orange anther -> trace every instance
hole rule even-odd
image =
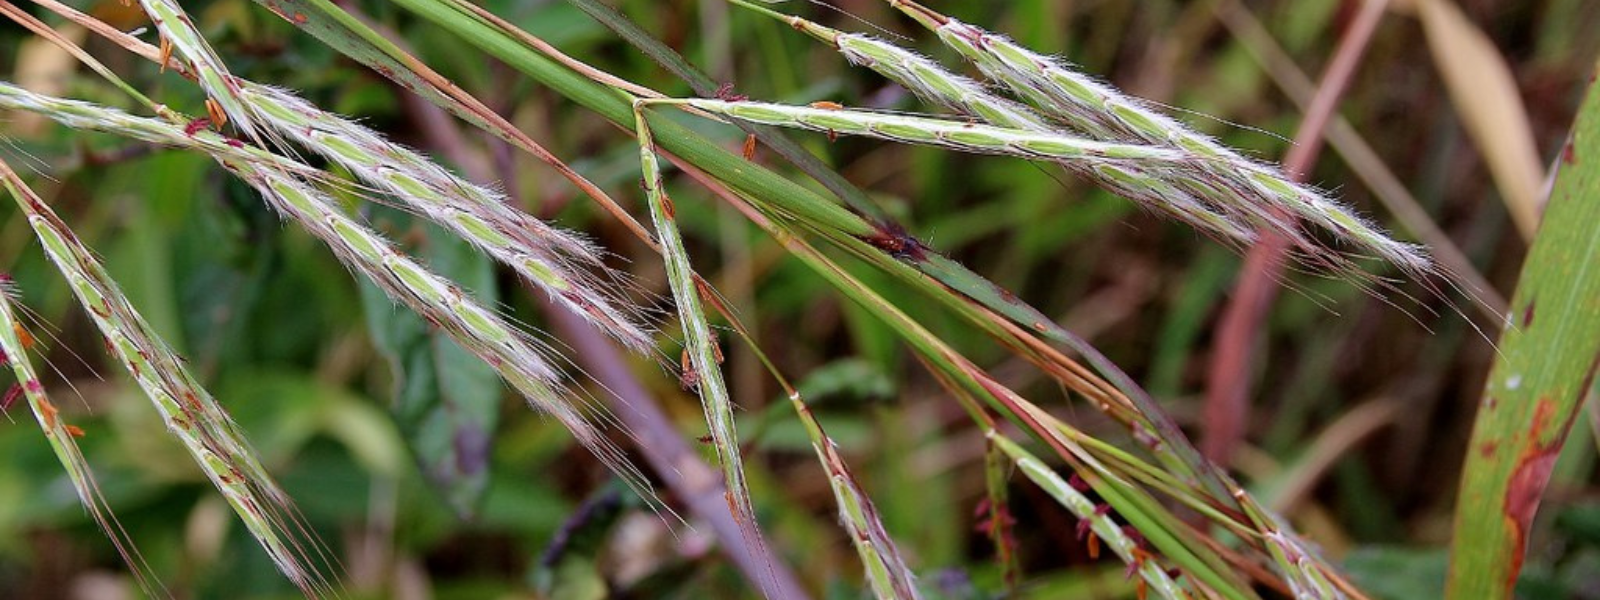
[[[227,121],[227,117],[221,105],[212,98],[208,98],[205,104],[212,123],[219,127],[223,126]]]
[[[173,50],[173,46],[169,39],[164,36],[160,36],[159,70],[163,73],[172,55]]]

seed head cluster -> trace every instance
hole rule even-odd
[[[245,82],[239,96],[262,117],[264,122],[307,148],[346,167],[362,181],[386,193],[407,208],[447,228],[547,292],[552,299],[563,304],[637,352],[648,353],[653,346],[652,336],[637,313],[620,293],[622,276],[604,267],[599,250],[574,233],[554,227],[508,205],[503,194],[465,180],[414,151],[391,142],[373,130],[323,110],[283,89]]]
[[[1394,240],[1322,192],[1292,181],[1275,168],[1245,157],[1152,108],[1147,102],[1127,95],[1054,59],[1027,49],[1004,37],[935,13],[908,1],[889,2],[937,33],[937,37],[1022,102],[995,94],[984,84],[953,73],[929,58],[871,36],[842,32],[802,19],[744,3],[836,48],[851,63],[872,69],[931,103],[1012,133],[1004,134],[968,123],[969,132],[955,131],[955,122],[843,110],[818,117],[812,108],[763,105],[740,117],[771,124],[939,146],[969,152],[1000,154],[1057,162],[1072,172],[1151,209],[1166,213],[1238,249],[1255,242],[1261,230],[1286,238],[1306,265],[1366,280],[1372,277],[1356,268],[1349,255],[1320,241],[1302,222],[1331,233],[1355,253],[1376,256],[1417,277],[1431,273],[1435,267],[1419,247]],[[1117,150],[1123,160],[1113,161],[1103,153],[1081,151],[1091,142],[1163,151],[1141,157],[1134,150]]]

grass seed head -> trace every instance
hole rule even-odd
[[[513,268],[529,282],[545,290],[553,300],[563,304],[637,352],[648,353],[653,347],[653,337],[640,312],[629,304],[627,278],[605,266],[598,250],[577,235],[560,229],[511,207],[504,195],[461,178],[413,150],[388,141],[378,133],[349,120],[327,112],[285,90],[242,81],[241,97],[264,117],[265,122],[305,147],[346,167],[361,180],[390,195],[404,207],[443,226],[497,260]]]

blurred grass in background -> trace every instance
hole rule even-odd
[[[503,395],[494,379],[431,345],[421,321],[373,296],[302,230],[285,226],[246,188],[201,157],[39,124],[20,114],[4,116],[12,165],[38,164],[37,188],[103,258],[133,301],[224,402],[345,568],[353,589],[381,597],[602,597],[608,579],[622,597],[745,597],[751,590],[701,534],[648,512],[557,425]],[[1231,466],[1278,508],[1378,598],[1437,596],[1466,441],[1494,351],[1467,322],[1411,284],[1416,304],[1370,296],[1345,282],[1297,275],[1265,323],[1245,446]],[[1200,412],[1213,327],[1239,272],[1239,258],[1187,228],[1138,211],[1132,203],[1033,163],[804,134],[795,138],[881,202],[920,238],[1020,296],[1092,342],[1172,410],[1191,435],[1205,430]],[[1004,589],[974,509],[984,497],[984,437],[876,317],[848,302],[748,222],[684,181],[671,189],[696,266],[724,294],[785,373],[795,376],[926,585],[946,598],[988,598]],[[938,9],[1060,55],[1131,93],[1180,108],[1183,121],[1267,159],[1281,157],[1302,114],[1259,60],[1265,49],[1217,14],[1253,14],[1300,69],[1318,74],[1359,3],[1333,0],[1282,2],[1026,0],[1008,3],[948,3]],[[43,336],[58,403],[88,433],[81,441],[109,502],[156,571],[193,598],[296,597],[199,474],[100,351],[101,342],[8,203],[0,207],[0,263],[54,337]],[[1525,250],[1461,97],[1453,100],[1417,19],[1404,5],[1385,18],[1339,110],[1493,285],[1509,296]],[[755,99],[801,104],[822,100],[891,110],[926,111],[913,97],[780,24],[717,2],[618,1],[612,4],[709,73]],[[740,406],[754,498],[773,545],[819,598],[864,598],[856,555],[838,527],[828,483],[782,393],[741,345],[725,343],[732,396]],[[48,448],[14,411],[0,439],[0,588],[26,599],[125,587],[121,562],[83,511]],[[634,138],[384,2],[350,2],[403,39],[415,53],[643,215]],[[427,115],[410,96],[245,0],[185,3],[239,76],[283,86],[425,151]],[[1528,115],[1526,131],[1544,167],[1556,158],[1600,50],[1600,2],[1468,0],[1460,8],[1503,52]],[[1531,545],[1521,589],[1529,597],[1600,598],[1600,512],[1591,433],[1578,426],[1558,467]],[[394,403],[420,382],[394,378],[395,356],[419,352],[437,380],[415,394],[460,394],[462,402],[500,402],[482,492],[435,492],[411,455],[429,439]],[[1041,491],[1014,476],[1010,489],[1027,594],[1037,597],[1132,597],[1119,564],[1092,560],[1073,534],[1077,523]],[[687,87],[564,1],[496,0],[482,6],[577,57],[672,96],[693,96]],[[539,200],[539,213],[594,237],[661,299],[670,297],[655,256],[533,158],[516,154],[522,196]],[[870,268],[855,273],[1020,393],[1056,399],[1055,386],[986,337]],[[394,211],[366,211],[376,224],[480,293],[495,294],[521,318],[548,331],[541,312],[504,272]],[[11,79],[62,95],[118,105],[122,98],[19,29],[0,29],[0,58]],[[841,30],[863,30],[867,21],[938,58],[954,58],[918,27],[874,0],[839,1],[843,14],[796,3],[785,8]],[[1338,152],[1329,151],[1307,177],[1406,237]],[[157,101],[198,107],[200,91],[116,50],[95,52]],[[636,371],[689,436],[704,430],[698,400],[656,365],[640,360]],[[74,4],[128,30],[142,25],[141,14],[112,0]],[[676,114],[673,118],[736,149],[734,129]],[[1116,427],[1088,406],[1064,413],[1091,433]],[[489,152],[471,130],[473,151]]]

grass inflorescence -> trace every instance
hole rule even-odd
[[[68,226],[9,169],[0,165],[12,196],[52,263],[67,279],[70,287],[105,339],[107,348],[149,398],[171,434],[178,438],[285,576],[309,595],[329,594],[333,589],[315,565],[322,553],[319,542],[311,538],[292,503],[257,458],[231,417],[194,377],[176,354],[161,340],[129,302],[95,255],[80,243]]]
[[[740,0],[734,2],[787,21],[795,28],[834,46],[850,62],[872,69],[935,104],[1001,128],[1021,131],[1059,141],[1016,145],[1014,137],[974,132],[969,145],[944,125],[911,120],[887,126],[845,125],[852,117],[798,114],[769,121],[782,108],[762,107],[744,119],[825,131],[862,134],[908,143],[931,144],[967,152],[1002,154],[1055,161],[1109,190],[1185,222],[1237,249],[1254,244],[1260,231],[1288,238],[1303,264],[1365,281],[1371,280],[1345,252],[1325,245],[1298,223],[1304,221],[1331,233],[1356,254],[1370,254],[1395,265],[1414,278],[1435,273],[1436,268],[1420,247],[1395,240],[1320,191],[1291,181],[1275,168],[1243,156],[1135,99],[1050,57],[1029,50],[1000,35],[971,26],[906,0],[888,2],[937,33],[940,39],[1027,105],[991,93],[983,84],[952,73],[930,59],[878,38],[838,31]],[[1110,165],[1076,151],[1080,140],[1164,150],[1144,157],[1130,150],[1128,164]]]
[[[511,207],[503,194],[465,180],[414,151],[391,142],[364,126],[324,111],[283,89],[242,81],[239,96],[265,123],[309,149],[350,169],[363,182],[390,195],[403,206],[452,231],[547,292],[552,299],[566,305],[633,350],[648,355],[653,349],[653,337],[640,314],[627,303],[625,278],[604,266],[600,251],[585,240]]]

